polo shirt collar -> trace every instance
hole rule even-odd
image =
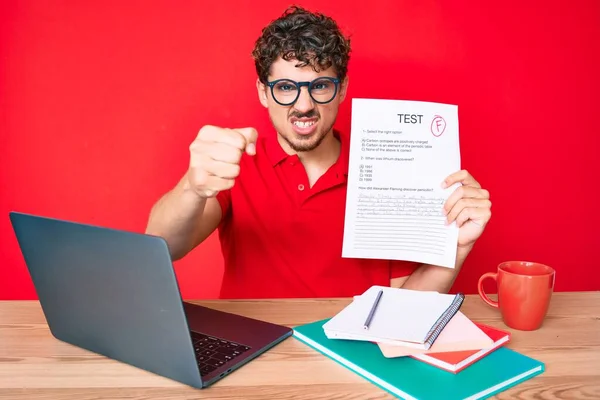
[[[335,165],[339,174],[345,178],[348,176],[349,164],[350,140],[349,134],[344,134],[334,131],[334,133],[339,140],[341,144],[340,153],[338,160]]]
[[[338,160],[334,165],[337,173],[345,177],[348,177],[350,141],[349,135],[343,134],[336,130],[332,131],[339,140],[341,144],[340,153]],[[272,165],[274,167],[290,156],[284,151],[279,142],[277,136],[277,132],[266,140],[266,151]]]
[[[269,158],[273,167],[274,167],[278,164],[284,160],[289,156],[283,149],[280,144],[278,140],[278,133],[274,131],[274,134],[268,137],[265,144],[266,148],[267,155]]]

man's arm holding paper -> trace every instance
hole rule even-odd
[[[447,293],[452,286],[463,264],[478,238],[480,237],[491,217],[491,204],[488,191],[482,188],[480,184],[465,170],[461,170],[447,177],[443,183],[445,188],[457,183],[461,184],[449,197],[445,203],[444,208],[448,223],[456,222],[459,229],[455,268],[448,268],[426,264],[419,265],[407,278],[400,278],[392,280],[392,286],[420,290],[429,290]]]

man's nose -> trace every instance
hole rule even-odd
[[[300,88],[300,93],[298,98],[295,104],[294,103],[294,108],[301,112],[306,112],[314,108],[314,103],[308,91],[307,87]]]

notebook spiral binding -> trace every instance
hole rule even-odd
[[[446,311],[441,315],[428,333],[425,343],[428,349],[430,348],[448,323],[461,307],[465,297],[463,293],[458,293],[453,300],[453,301]]]

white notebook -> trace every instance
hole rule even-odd
[[[360,340],[396,344],[401,341],[407,346],[428,350],[450,319],[455,315],[461,306],[465,296],[461,294],[455,295],[378,286],[373,286],[333,317],[323,326],[326,336],[331,339],[339,339]],[[364,325],[380,290],[382,294],[377,307],[374,312],[368,329],[364,329]]]

